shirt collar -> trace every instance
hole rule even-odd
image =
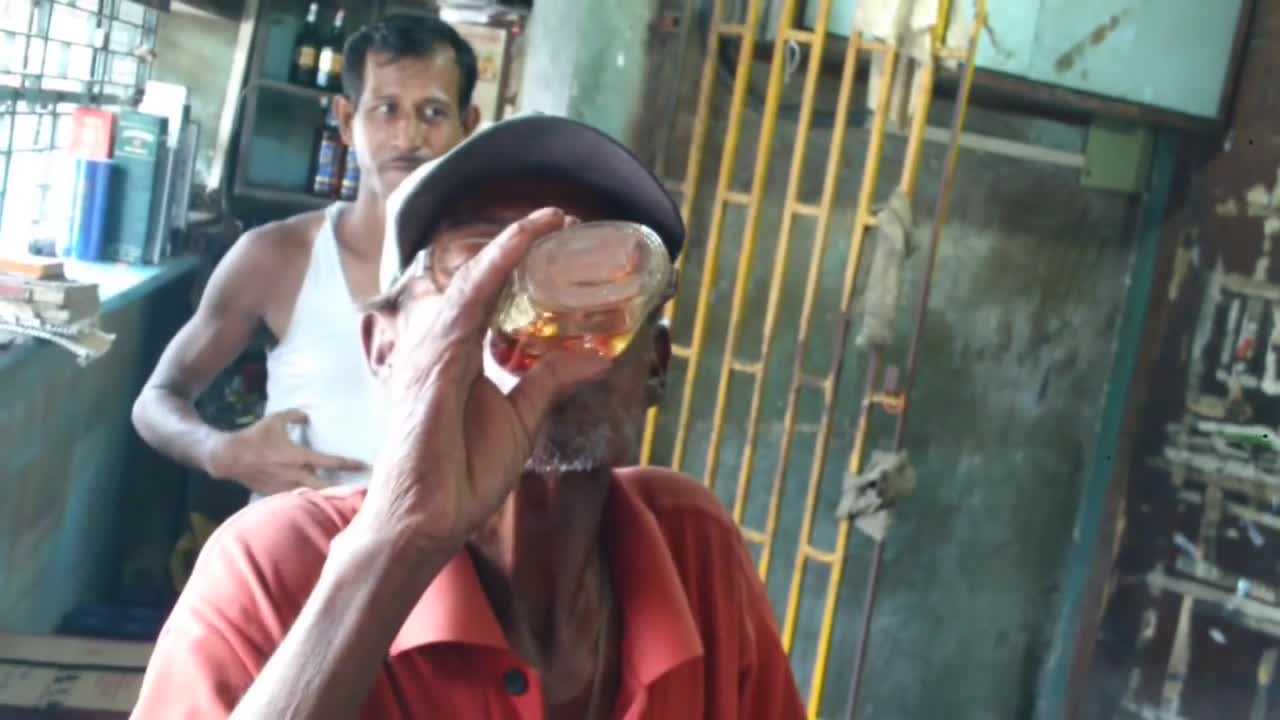
[[[605,512],[604,525],[615,592],[622,611],[623,627],[621,653],[624,672],[646,686],[671,669],[704,654],[702,641],[667,541],[655,516],[627,483],[614,478]],[[409,615],[389,649],[392,656],[422,647],[445,643],[456,643],[511,651],[509,645],[481,585],[471,555],[465,551],[454,557],[433,581]]]

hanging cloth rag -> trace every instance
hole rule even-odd
[[[911,240],[913,221],[910,200],[902,189],[898,187],[876,216],[875,235],[875,249],[863,299],[864,315],[857,341],[859,347],[883,349],[889,346],[895,336],[897,311],[905,261],[914,249]]]
[[[911,494],[915,487],[915,476],[907,452],[903,450],[898,452],[873,451],[866,469],[858,474],[849,474],[844,481],[841,499],[836,511],[837,519],[852,519],[856,527],[874,539],[883,540],[889,526],[889,512],[898,500]]]

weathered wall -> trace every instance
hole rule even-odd
[[[0,632],[42,633],[52,631],[66,613],[80,603],[105,600],[114,594],[131,539],[158,523],[171,525],[177,520],[181,486],[161,480],[130,423],[130,407],[165,343],[176,330],[189,303],[190,279],[173,283],[103,315],[103,328],[118,335],[111,352],[85,369],[78,366],[68,353],[43,344],[0,351]]]
[[[650,79],[651,57],[647,52],[651,28],[662,0],[559,0],[553,3],[536,3],[530,16],[519,109],[570,116],[591,124],[619,138],[636,141],[646,86]]]
[[[1239,486],[1240,471],[1197,473],[1175,463],[1160,465],[1166,447],[1185,448],[1187,441],[1167,429],[1179,426],[1189,440],[1214,443],[1206,457],[1225,457],[1239,452],[1237,432],[1206,434],[1196,429],[1197,421],[1216,420],[1237,428],[1244,423],[1273,429],[1280,421],[1275,396],[1246,387],[1223,418],[1195,398],[1229,393],[1217,374],[1224,343],[1239,376],[1262,376],[1278,342],[1270,303],[1251,301],[1264,317],[1255,347],[1238,344],[1246,335],[1241,326],[1227,326],[1229,294],[1221,307],[1205,303],[1212,284],[1226,272],[1259,279],[1261,285],[1275,287],[1280,251],[1273,238],[1280,215],[1280,194],[1275,193],[1280,165],[1280,136],[1275,131],[1280,104],[1280,3],[1259,1],[1247,43],[1230,126],[1222,137],[1203,138],[1187,148],[1181,169],[1186,185],[1171,209],[1164,228],[1165,255],[1152,306],[1152,337],[1135,449],[1124,474],[1113,486],[1115,558],[1106,587],[1105,609],[1093,648],[1084,717],[1136,717],[1161,711],[1184,718],[1271,717],[1280,699],[1263,660],[1280,645],[1280,626],[1275,621],[1276,587],[1280,585],[1280,516],[1272,499],[1280,494],[1275,452],[1260,447],[1245,451],[1245,464],[1260,473],[1257,482]],[[1152,571],[1181,580],[1182,587],[1159,592]],[[1220,513],[1206,512],[1204,499],[1221,492],[1227,504]],[[1204,319],[1208,332],[1198,335],[1197,323]],[[1240,509],[1255,511],[1247,523]]]
[[[1094,444],[1134,247],[1135,203],[1128,198],[1084,191],[1074,170],[967,151],[962,155],[952,214],[940,255],[907,444],[915,460],[920,487],[899,513],[888,544],[861,718],[1009,718],[1030,716],[1083,477]],[[729,207],[712,291],[684,471],[703,475],[738,264],[750,261],[743,329],[735,354],[748,361],[758,358],[770,276],[776,263],[780,217],[795,128],[788,120],[777,130],[755,257],[741,257],[746,212]],[[610,108],[631,115],[629,140],[647,157],[664,156],[660,174],[677,182],[684,178],[701,62],[701,48],[675,63],[673,40],[647,43],[651,71],[639,103],[622,94]],[[775,472],[797,336],[805,270],[813,248],[814,220],[800,217],[795,226],[770,367],[766,371],[761,429],[746,511],[746,526],[762,528]],[[838,162],[842,178],[804,367],[816,375],[830,370],[840,291],[867,134],[854,129]],[[799,404],[796,436],[780,498],[782,512],[767,585],[780,617],[786,606],[821,409],[816,393],[805,392]],[[728,87],[719,81],[698,192],[675,331],[677,342],[690,343],[697,286],[704,273],[712,199],[728,124]],[[852,347],[838,390],[831,445],[821,477],[813,544],[825,550],[835,545],[834,509],[849,454],[865,370],[862,354]],[[841,593],[822,717],[842,716],[860,619],[869,543],[855,534]],[[731,504],[736,487],[751,385],[748,375],[736,375],[731,382],[716,481],[719,495]],[[803,690],[809,689],[828,571],[811,563],[805,582],[792,661]],[[970,117],[973,128],[1075,152],[1083,147],[1083,130],[1049,122],[978,111]],[[757,156],[760,113],[748,111],[730,187],[748,191]],[[830,148],[830,128],[812,134],[800,200],[816,203]],[[672,457],[673,424],[688,365],[677,361],[654,457],[664,463]],[[929,217],[938,193],[944,149],[932,144],[926,152],[917,208]],[[605,40],[574,60],[575,73],[609,67],[615,56]],[[902,161],[903,143],[891,137],[886,148],[880,187],[891,188]],[[914,299],[920,287],[923,253],[909,261],[905,295]],[[666,100],[675,67],[684,67],[678,111],[668,114]],[[541,42],[573,41],[534,23],[530,52]],[[910,328],[904,312],[893,356],[902,362]],[[880,415],[871,447],[885,446],[888,421]],[[833,80],[823,80],[820,106],[831,108]],[[802,72],[788,84],[786,103],[794,107]],[[756,96],[763,96],[764,69],[756,68]],[[947,124],[947,108],[939,107],[933,124]],[[592,84],[574,77],[564,87]]]
[[[1027,716],[1083,472],[1093,443],[1132,251],[1130,201],[1083,191],[1075,171],[965,151],[957,180],[953,213],[942,244],[907,444],[914,457],[921,488],[902,508],[888,546],[868,668],[863,717],[1009,718]],[[765,382],[766,404],[746,524],[761,528],[782,434],[782,414],[796,340],[805,266],[812,250],[813,221],[797,222],[772,365]],[[819,373],[828,367],[866,139],[864,131],[853,131],[840,164],[842,187],[832,226],[806,365]],[[729,210],[695,402],[688,472],[702,474],[744,222],[742,211]],[[865,369],[862,353],[849,347],[813,536],[819,548],[834,547],[833,513],[851,445]],[[869,544],[855,534],[839,611],[823,716],[842,713],[860,618]],[[812,431],[797,435],[782,499],[783,509],[769,587],[779,613],[785,607],[814,448]],[[765,311],[793,131],[784,124],[761,217],[759,253],[752,264],[744,327],[758,328]],[[793,657],[802,688],[809,686],[827,572],[810,565]],[[739,378],[732,386],[718,482],[727,501],[733,497],[750,384]],[[676,336],[687,341],[708,224],[705,203],[699,203]],[[813,135],[802,200],[815,201],[830,147],[829,131]],[[937,198],[944,147],[928,147],[916,206],[928,213]],[[701,197],[711,198],[726,113],[721,108],[712,131]],[[992,117],[991,123],[1068,142],[1073,131],[1047,123]],[[886,149],[880,186],[891,188],[902,161],[903,142],[891,138]],[[905,296],[916,298],[925,255],[918,253],[908,265]],[[732,187],[747,189],[755,153],[745,150]],[[747,330],[738,352],[749,359],[758,353],[760,330]],[[817,397],[805,395],[798,424],[819,421]],[[904,312],[894,355],[903,359],[911,327]],[[887,444],[888,417],[880,415],[872,448]],[[758,120],[751,114],[742,135],[753,150]]]

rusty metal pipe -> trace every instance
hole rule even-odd
[[[871,623],[878,594],[878,581],[883,554],[884,542],[874,542],[871,563],[868,571],[869,579],[864,602],[864,610],[861,620],[860,640],[857,647],[847,705],[849,720],[854,720],[860,698],[865,660],[871,629]],[[879,363],[871,362],[873,366]]]
[[[908,355],[906,372],[901,387],[902,392],[909,393],[913,386],[917,371],[931,293],[933,275],[941,242],[943,229],[948,219],[960,152],[960,144],[972,86],[973,74],[973,58],[981,31],[975,31],[970,41],[970,52],[965,81],[953,112],[951,135],[948,150],[948,157],[932,228],[922,287],[916,310]],[[893,447],[895,451],[902,449],[906,425],[911,405],[908,401],[896,417]],[[984,22],[986,18],[980,18],[979,23]]]
[[[920,297],[917,304],[907,360],[907,369],[900,391],[909,399],[918,367],[932,286],[933,274],[942,237],[942,231],[947,221],[960,153],[960,143],[973,83],[977,47],[986,19],[985,2],[980,2],[977,20],[969,42],[961,91],[953,112],[951,134],[943,180],[933,222]],[[862,631],[859,637],[852,677],[847,714],[848,720],[855,720],[861,692],[865,661],[871,635],[871,623],[878,594],[878,585],[883,554],[884,541],[875,541],[873,548],[862,620]],[[895,452],[901,450],[905,440],[905,431],[911,405],[908,400],[897,415],[892,447]],[[869,364],[869,388],[873,385],[881,363],[879,352],[873,352]],[[869,412],[870,404],[864,404],[864,413]]]

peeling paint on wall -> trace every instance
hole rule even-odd
[[[1191,269],[1199,266],[1198,228],[1189,228],[1180,235],[1178,246],[1174,260],[1173,272],[1169,288],[1168,300],[1175,300],[1180,296],[1187,277]]]
[[[1057,58],[1054,65],[1055,70],[1060,74],[1064,74],[1072,70],[1075,66],[1088,52],[1091,48],[1101,45],[1133,12],[1135,8],[1129,7],[1113,15],[1106,21],[1100,24],[1090,33]]]

